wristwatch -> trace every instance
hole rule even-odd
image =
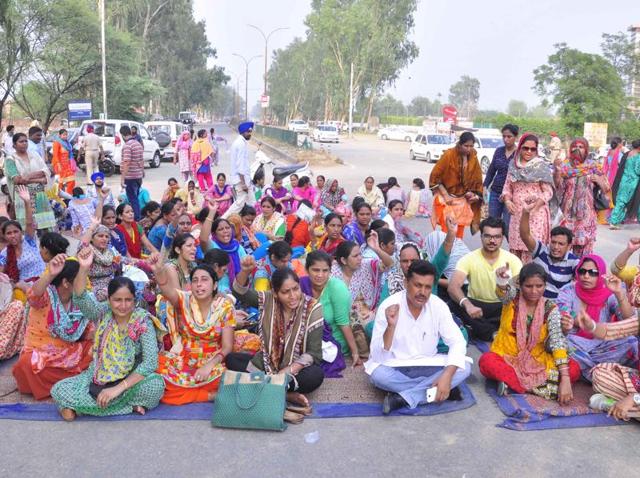
[[[634,393],[633,396],[633,401],[636,406],[640,406],[640,393]]]

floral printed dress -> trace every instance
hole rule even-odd
[[[155,372],[158,362],[158,348],[155,330],[151,316],[142,309],[135,309],[124,329],[118,326],[107,304],[98,302],[92,294],[85,291],[81,296],[75,297],[76,302],[83,314],[94,319],[99,318],[99,323],[95,336],[93,352],[93,361],[87,370],[76,376],[58,382],[51,391],[51,395],[59,408],[71,409],[80,414],[103,416],[131,414],[135,405],[150,409],[157,407],[164,390],[164,380]],[[145,378],[113,400],[104,408],[99,407],[90,392],[92,385],[107,388],[120,382],[133,373],[141,375]]]
[[[173,346],[170,351],[164,351],[160,354],[158,371],[166,381],[166,392],[161,402],[175,405],[208,400],[208,394],[217,390],[220,378],[226,369],[222,363],[213,367],[207,379],[203,381],[196,381],[195,376],[197,370],[218,355],[222,346],[222,332],[225,327],[235,327],[234,307],[230,300],[224,296],[219,296],[212,302],[209,314],[203,317],[196,301],[190,293],[178,290],[179,300],[175,323],[167,323]]]

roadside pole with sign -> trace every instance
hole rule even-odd
[[[68,102],[68,121],[81,121],[85,120],[92,119],[92,104],[90,100],[72,100]]]

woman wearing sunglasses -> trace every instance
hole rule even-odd
[[[519,228],[523,210],[526,205],[529,210],[530,230],[535,239],[545,244],[549,242],[550,228],[551,221],[550,202],[554,196],[553,176],[551,170],[546,162],[538,156],[538,137],[530,133],[524,133],[521,138],[514,160],[510,162],[506,180],[501,198],[506,208],[511,216],[508,239],[510,251],[521,259],[524,265],[532,260],[529,250],[520,237]]]
[[[584,378],[591,382],[593,367],[601,363],[610,362],[633,366],[638,360],[638,341],[635,336],[606,341],[594,338],[593,330],[581,330],[576,320],[583,310],[595,324],[601,324],[618,321],[635,317],[635,310],[628,301],[626,290],[620,279],[612,275],[607,275],[606,264],[600,256],[593,254],[584,256],[578,264],[575,275],[575,281],[564,286],[560,291],[556,302],[562,314],[562,328],[567,337],[571,352],[571,357],[579,363]]]

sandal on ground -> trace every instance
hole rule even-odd
[[[284,415],[284,421],[285,421],[292,424],[301,424],[304,420],[304,415],[287,410],[285,410]]]
[[[508,387],[505,382],[500,381],[497,385],[497,395],[500,397],[502,397],[508,394]]]
[[[77,416],[76,412],[72,409],[66,408],[62,408],[59,412],[64,421],[70,422],[75,420],[76,416]]]
[[[609,226],[610,231],[611,230],[620,230],[621,227],[619,225],[611,224]]]
[[[296,405],[288,404],[287,402],[286,409],[286,410],[303,415],[304,416],[310,416],[313,412],[311,407],[304,407]]]

